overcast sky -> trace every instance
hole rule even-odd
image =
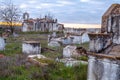
[[[35,17],[44,16],[44,14],[51,13],[56,18],[57,18],[59,22],[68,23],[74,23],[91,24],[100,24],[101,22],[101,17],[104,13],[109,7],[111,4],[116,3],[120,3],[120,0],[12,0],[14,4],[21,8],[22,11],[24,12],[28,11],[26,12],[30,13],[30,16],[31,18]],[[4,1],[8,1],[6,0],[1,0]]]

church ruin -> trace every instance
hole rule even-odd
[[[90,52],[88,53],[89,57],[88,64],[89,62],[88,67],[88,79],[86,80],[120,80],[120,4],[114,4],[110,6],[110,7],[105,13],[102,17],[102,24],[101,33],[90,33],[88,34],[90,39],[90,44],[89,46]]]
[[[44,18],[39,18],[35,19],[29,18],[29,13],[25,12],[23,15],[23,20],[24,18],[22,30],[23,32],[32,31],[40,31],[44,32],[55,31],[63,31],[64,27],[64,25],[57,22],[59,21],[57,19],[53,19],[53,18],[49,16],[45,16]]]

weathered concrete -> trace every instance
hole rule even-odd
[[[40,54],[35,54],[37,55],[28,55],[28,58],[36,58],[41,59],[42,58],[46,58],[46,57]]]
[[[91,52],[98,52],[96,53],[100,52],[112,44],[112,37],[111,39],[110,35],[106,34],[94,33],[96,34],[92,33],[87,34],[89,35],[90,41],[89,48]]]
[[[52,33],[52,37],[57,37],[57,35],[55,31]]]
[[[71,43],[76,44],[81,44],[82,42],[82,36],[79,36],[75,35],[77,36],[72,36],[73,38],[73,42]]]
[[[40,42],[36,41],[24,41],[22,44],[22,52],[28,54],[40,54],[41,53],[41,49]]]
[[[59,47],[60,45],[61,44],[57,41],[50,41],[48,44],[48,46],[55,47]]]
[[[71,46],[70,45],[66,46],[63,50],[63,57],[67,57],[68,58],[72,57],[73,53],[76,49],[78,47],[74,46]]]
[[[35,54],[33,55],[28,55],[27,60],[28,61],[33,64],[39,66],[45,66],[49,64],[45,63],[44,63],[38,60],[39,59],[46,59],[44,60],[48,59],[47,60],[49,59],[44,56],[40,54]]]
[[[102,27],[101,32],[103,33],[97,33],[97,34],[95,33],[89,34],[90,42],[90,49],[91,53],[89,54],[88,67],[88,79],[86,80],[120,80],[120,4],[113,4],[107,11],[103,16],[102,19]]]
[[[108,58],[103,58],[101,59],[93,56],[89,56],[88,65],[88,79],[86,80],[120,80],[120,63],[117,62],[120,62],[120,61],[107,59]]]
[[[5,42],[4,38],[0,37],[0,50],[4,50],[5,48]]]
[[[60,59],[60,62],[64,63],[66,67],[67,66],[71,66],[69,67],[76,66],[77,66],[81,64],[89,64],[85,61],[78,60],[71,58],[62,58],[64,59]]]
[[[75,38],[71,37],[66,37],[62,39],[62,43],[67,45],[72,44],[73,44],[73,39]]]
[[[76,57],[76,58],[84,55],[85,56],[86,55],[86,51],[83,47],[79,47],[71,45],[69,45],[64,48],[63,49],[63,57],[66,58]]]

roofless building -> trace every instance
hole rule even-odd
[[[90,49],[89,58],[88,63],[89,61],[88,68],[88,79],[86,80],[120,80],[120,4],[114,4],[110,6],[110,7],[105,13],[102,17],[102,24],[101,33],[89,33],[90,43],[89,47]]]
[[[40,31],[44,32],[55,31],[62,31],[64,29],[64,25],[57,22],[59,21],[56,19],[51,18],[48,16],[43,17],[45,18],[37,18],[35,19],[29,18],[29,13],[25,12],[23,15],[23,20],[24,18],[22,30],[23,32],[32,31]]]

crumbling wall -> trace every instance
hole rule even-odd
[[[104,32],[108,33],[112,33],[113,43],[118,44],[120,44],[120,4],[113,4],[106,12],[102,17],[102,25],[101,32],[104,33]]]
[[[107,32],[108,28],[112,26],[113,24],[113,20],[114,22],[113,17],[118,16],[120,15],[120,4],[112,4],[109,8],[104,14],[102,17],[102,26],[101,31],[102,33]]]
[[[100,52],[105,49],[112,44],[112,37],[111,39],[110,35],[104,34],[88,34],[90,39],[89,48],[90,51],[93,52],[99,53]]]
[[[92,56],[89,56],[88,64],[89,62],[88,67],[88,79],[86,80],[120,80],[120,64],[117,62],[119,61],[107,59],[100,59],[96,57]]]
[[[89,54],[88,65],[88,79],[86,80],[120,80],[120,58],[119,60],[120,54],[119,56],[120,51],[118,50],[120,45],[120,4],[113,4],[106,12],[103,16],[102,19],[102,27],[101,31],[102,33],[97,34],[95,33],[89,34],[90,42],[90,51],[92,52],[94,52]],[[101,53],[99,54],[96,53]]]

